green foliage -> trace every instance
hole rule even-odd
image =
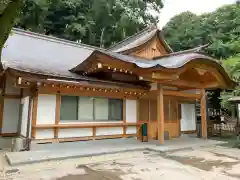
[[[178,15],[172,18],[166,25],[163,29],[165,36],[166,40],[175,51],[183,50],[195,47],[204,44],[211,44],[206,50],[207,53],[212,56],[217,58],[224,59],[235,55],[236,54],[240,53],[240,6],[237,4],[233,4],[224,6],[218,9],[214,12],[205,14],[198,16],[190,12],[185,12]]]
[[[240,5],[236,3],[237,4],[227,5],[223,6],[215,11],[198,16],[190,12],[184,12],[172,18],[166,25],[163,29],[164,34],[167,41],[174,51],[178,51],[193,48],[200,45],[209,44],[209,45],[205,50],[207,54],[214,57],[218,59],[228,59],[226,60],[222,60],[224,66],[229,74],[234,80],[239,82],[239,66],[240,58],[236,55],[240,53]],[[239,86],[232,91],[226,92],[222,92],[220,96],[221,103],[222,107],[230,110],[233,106],[227,100],[234,95],[239,95]],[[209,101],[214,107],[219,108],[219,95],[218,91],[216,91],[209,96]]]
[[[72,0],[25,0],[26,2],[22,10],[20,17],[16,26],[22,28],[36,32],[43,33],[70,40],[81,42],[95,46],[106,47],[123,39],[135,33],[151,23],[157,22],[157,18],[148,13],[147,8],[150,7],[159,12],[163,5],[161,0],[129,0]]]
[[[223,107],[230,110],[231,109],[233,105],[228,102],[228,99],[234,96],[240,96],[240,55],[236,55],[236,56],[230,58],[222,61],[222,64],[225,69],[233,80],[238,83],[238,84],[233,91],[225,92],[227,91],[222,92],[220,97],[221,101],[221,103],[222,107]]]
[[[22,0],[1,0],[0,3],[0,63],[1,61],[1,56],[2,50],[10,32],[15,22],[15,20],[19,12],[21,6]]]

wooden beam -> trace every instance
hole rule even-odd
[[[26,138],[27,143],[26,141],[27,146],[27,150],[30,150],[31,142],[30,127],[32,131],[31,123],[32,119],[31,118],[32,108],[33,102],[33,98],[31,94],[29,97],[28,111],[27,122],[26,136],[27,140]]]
[[[127,123],[126,120],[126,99],[123,99],[123,123],[126,124]],[[123,135],[125,136],[126,135],[127,127],[125,126],[123,126]]]
[[[86,89],[82,90],[80,89],[61,87],[63,88],[57,87],[39,87],[39,93],[42,94],[57,94],[58,92],[62,95],[66,95],[85,96],[91,96],[100,97],[117,98],[122,99],[126,97],[128,99],[136,99],[140,96],[144,94],[145,91],[140,91],[138,90],[126,92],[123,92],[123,90],[119,90],[118,92],[115,92],[115,90],[109,91],[111,90],[107,90],[101,89],[101,91],[96,90],[93,88],[88,90]]]
[[[14,137],[18,136],[18,133],[0,133],[0,136],[5,137]]]
[[[163,90],[163,95],[166,96],[172,96],[181,97],[193,99],[200,99],[201,97],[201,95],[199,94],[187,93],[179,91],[169,90]]]
[[[14,94],[6,94],[5,93],[4,98],[9,99],[21,99],[22,95]]]
[[[4,109],[4,98],[6,87],[6,74],[3,75],[2,88],[2,92],[0,96],[0,133],[2,130],[3,119]]]
[[[117,135],[105,135],[93,137],[91,136],[79,137],[63,138],[53,139],[55,138],[43,139],[36,139],[32,141],[32,143],[37,144],[52,143],[59,142],[57,143],[62,142],[68,142],[81,141],[85,141],[97,139],[104,139],[117,138],[121,138],[124,136],[121,134]],[[135,134],[126,134],[126,137],[134,137],[137,135]]]
[[[137,123],[141,122],[140,121],[140,103],[138,98],[136,101],[136,113]],[[136,131],[137,129],[137,139],[140,140],[141,140],[142,133],[141,132],[141,126],[137,127]]]
[[[160,144],[164,144],[164,109],[163,88],[161,87],[158,88],[157,103],[157,122],[158,136],[158,140]]]
[[[202,137],[203,139],[207,139],[207,122],[206,107],[206,97],[205,90],[203,89],[201,89],[201,121]]]
[[[33,128],[34,127],[36,126],[37,118],[38,99],[38,94],[36,89],[34,93],[33,91],[33,102],[32,113],[32,138],[35,138],[36,134],[36,130],[37,129]]]
[[[58,94],[56,96],[56,100],[55,115],[55,125],[58,125],[60,121],[60,114],[61,100],[61,96],[62,95]],[[54,130],[54,138],[58,138],[58,133],[59,129],[56,127]]]
[[[41,124],[33,125],[33,128],[36,129],[45,129],[60,128],[64,129],[79,128],[92,128],[94,127],[98,128],[115,127],[122,127],[127,126],[125,127],[132,126],[130,127],[139,126],[143,123],[125,123],[127,124],[121,123],[84,123],[82,124],[56,124],[58,125],[52,124]]]

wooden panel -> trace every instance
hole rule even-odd
[[[156,122],[157,120],[157,101],[155,100],[150,100],[150,122]]]
[[[157,126],[157,121],[153,122],[152,122],[148,124],[148,138],[151,139],[157,140],[157,133],[158,133],[157,129],[158,131]]]
[[[170,120],[170,112],[171,114],[170,110],[171,112],[170,103],[170,99],[165,96],[164,97],[164,120],[165,122]]]
[[[149,108],[149,104],[148,100],[141,99],[140,101],[139,99],[139,120],[142,121],[149,121],[149,110],[148,112]]]
[[[164,131],[167,131],[169,133],[169,137],[170,139],[172,138],[179,137],[180,133],[179,124],[180,126],[180,121],[178,120],[171,120],[173,121],[164,122]],[[149,124],[149,130],[150,128],[149,135],[149,139],[157,139],[157,122],[153,122]]]
[[[136,56],[141,57],[148,59],[153,59],[151,58],[162,56],[166,54],[167,52],[162,44],[159,40],[157,36],[153,37],[153,38],[143,45],[131,50],[127,50],[129,51],[124,53]]]
[[[155,100],[149,100],[150,104],[150,106],[149,111],[150,109],[149,117],[150,123],[149,121],[148,128],[148,138],[151,139],[155,139],[156,141],[157,137],[157,101]]]
[[[178,120],[170,120],[172,121],[165,122],[164,125],[164,130],[168,132],[169,134],[169,136],[170,138],[179,137],[180,133],[179,129],[179,125],[180,121]]]

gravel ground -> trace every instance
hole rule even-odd
[[[146,151],[142,151],[128,152],[98,156],[57,161],[52,161],[27,165],[12,167],[8,166],[3,157],[5,152],[0,152],[1,158],[0,168],[1,168],[0,180],[79,180],[159,180],[157,179],[166,180],[184,179],[187,180],[229,180],[240,179],[240,157],[238,157],[240,150],[227,149],[223,147],[211,147],[207,148],[187,149],[179,151],[174,151],[165,153],[161,153]]]

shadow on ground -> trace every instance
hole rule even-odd
[[[125,174],[119,169],[117,169],[113,171],[97,171],[90,168],[86,166],[79,166],[76,168],[80,168],[85,170],[85,174],[75,175],[69,175],[62,177],[56,180],[122,180],[119,176],[123,174]]]

